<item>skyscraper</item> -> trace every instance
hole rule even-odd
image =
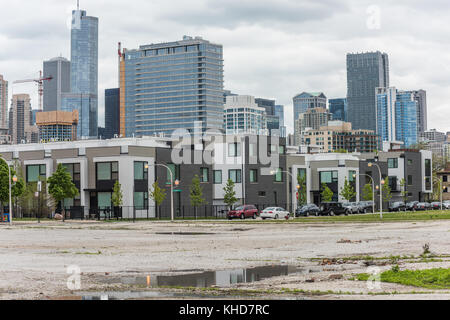
[[[277,114],[277,110],[279,110],[275,104],[275,100],[260,98],[256,98],[255,101],[258,106],[265,109],[268,134],[272,136],[283,136],[283,134],[280,122],[284,120],[279,118],[281,117]]]
[[[381,87],[389,87],[389,63],[387,53],[374,52],[351,54],[347,54],[347,92],[348,114],[348,121],[352,123],[353,129],[363,129],[376,130],[376,124],[374,120],[376,115],[375,94],[376,88]]]
[[[266,112],[264,108],[260,107],[255,103],[255,98],[252,96],[244,95],[230,96],[232,95],[226,97],[225,112],[225,126],[227,134],[238,134],[240,133],[261,135],[268,134],[266,116]]]
[[[412,91],[412,92],[414,96],[414,100],[418,102],[417,114],[418,124],[418,132],[421,133],[427,131],[427,102],[426,91],[421,89],[420,90],[416,90]]]
[[[70,81],[71,87],[71,92],[67,94],[63,94],[62,111],[70,111],[77,109],[79,113],[78,134],[79,137],[97,137],[98,123],[98,18],[87,16],[85,11],[77,9],[72,12],[71,47],[71,77]]]
[[[320,92],[303,92],[293,97],[293,101],[294,111],[293,109],[294,117],[294,129],[295,143],[298,145],[301,141],[300,134],[301,136],[301,131],[299,131],[300,126],[296,124],[299,120],[300,115],[306,112],[310,109],[314,109],[318,108],[325,109],[327,108],[327,98],[324,93]]]
[[[223,130],[224,104],[223,73],[223,58],[222,45],[214,44],[199,37],[192,38],[184,35],[183,40],[166,43],[144,45],[134,50],[124,50],[120,65],[120,119],[121,134],[128,136],[134,135],[139,136],[161,133],[169,135],[176,129],[184,129],[190,131],[212,129]]]
[[[332,120],[332,116],[330,112],[325,108],[320,107],[318,108],[308,108],[305,112],[300,114],[298,118],[294,123],[295,127],[294,129],[295,133],[295,144],[299,145],[304,143],[303,134],[307,129],[319,130],[323,126],[327,126],[329,121]]]
[[[419,138],[417,112],[418,104],[414,97],[414,93],[410,91],[399,91],[394,87],[387,88],[376,88],[376,105],[377,109],[376,118],[376,125],[377,133],[380,138],[380,145],[382,141],[400,141],[404,143],[405,147],[409,147],[412,145],[417,143]]]
[[[338,120],[342,121],[347,122],[347,109],[348,107],[346,98],[339,98],[335,99],[329,99],[329,110],[330,112],[333,116],[333,120]]]
[[[14,94],[12,100],[12,104],[9,113],[9,130],[12,140],[12,144],[29,143],[38,143],[38,131],[37,127],[32,125],[32,114],[30,96],[27,94]]]
[[[71,89],[70,84],[70,62],[66,59],[62,57],[57,57],[43,62],[43,70],[44,78],[51,77],[53,78],[49,81],[44,81],[43,86],[43,111],[60,111],[62,103],[62,94],[70,92]]]
[[[7,120],[8,100],[8,82],[4,79],[2,75],[0,75],[0,128],[4,129],[8,127]]]
[[[120,129],[119,131],[120,119],[120,91],[118,87],[113,89],[105,89],[105,130],[103,138],[105,139],[109,139],[113,138],[115,134],[119,135]]]

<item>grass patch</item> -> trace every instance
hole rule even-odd
[[[380,274],[380,280],[383,282],[396,283],[404,285],[426,288],[431,289],[450,289],[450,268],[442,268],[419,270],[406,270],[400,271],[394,268]],[[371,275],[364,273],[356,275],[356,279],[362,281],[367,281]]]

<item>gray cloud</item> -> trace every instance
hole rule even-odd
[[[422,1],[416,0],[401,0],[393,2],[388,0],[327,0],[323,1],[289,0],[200,0],[184,1],[180,0],[132,1],[97,0],[93,1],[81,1],[81,6],[90,15],[99,16],[99,69],[100,125],[103,121],[103,96],[105,88],[117,86],[117,42],[121,41],[126,48],[135,48],[139,45],[180,39],[184,34],[201,36],[213,42],[223,44],[225,64],[225,87],[236,92],[275,99],[287,108],[287,124],[292,125],[292,97],[300,91],[323,91],[330,98],[346,96],[346,53],[378,50],[389,53],[390,58],[391,84],[400,89],[415,89],[422,88],[428,91],[429,127],[450,131],[450,125],[446,119],[450,114],[447,103],[450,99],[450,76],[450,52],[447,29],[450,18],[450,3],[445,0]],[[42,67],[42,60],[61,55],[70,58],[70,33],[65,24],[76,1],[68,0],[18,0],[12,1],[0,0],[0,71],[10,82],[36,74]],[[371,29],[367,27],[368,14],[367,7],[377,5],[381,13],[381,29]],[[31,93],[33,98],[33,107],[37,109],[37,89],[33,86],[14,87],[14,92],[21,90]]]

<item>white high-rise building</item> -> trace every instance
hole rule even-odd
[[[237,134],[242,133],[247,134],[268,135],[266,115],[266,112],[264,108],[258,106],[255,101],[255,97],[247,95],[238,95],[236,96],[227,96],[226,98],[224,119],[226,132],[228,134]]]

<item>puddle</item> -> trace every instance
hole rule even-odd
[[[215,233],[196,232],[157,232],[154,234],[161,235],[214,235]]]
[[[307,274],[314,271],[293,266],[285,265],[280,265],[276,266],[266,266],[244,269],[236,269],[216,271],[210,271],[177,275],[159,275],[137,276],[133,276],[114,278],[103,280],[109,284],[119,283],[129,285],[140,285],[150,287],[194,287],[203,288],[215,286],[216,287],[228,287],[234,284],[243,283],[247,283],[259,281],[272,277],[283,276],[296,273],[302,273]]]

